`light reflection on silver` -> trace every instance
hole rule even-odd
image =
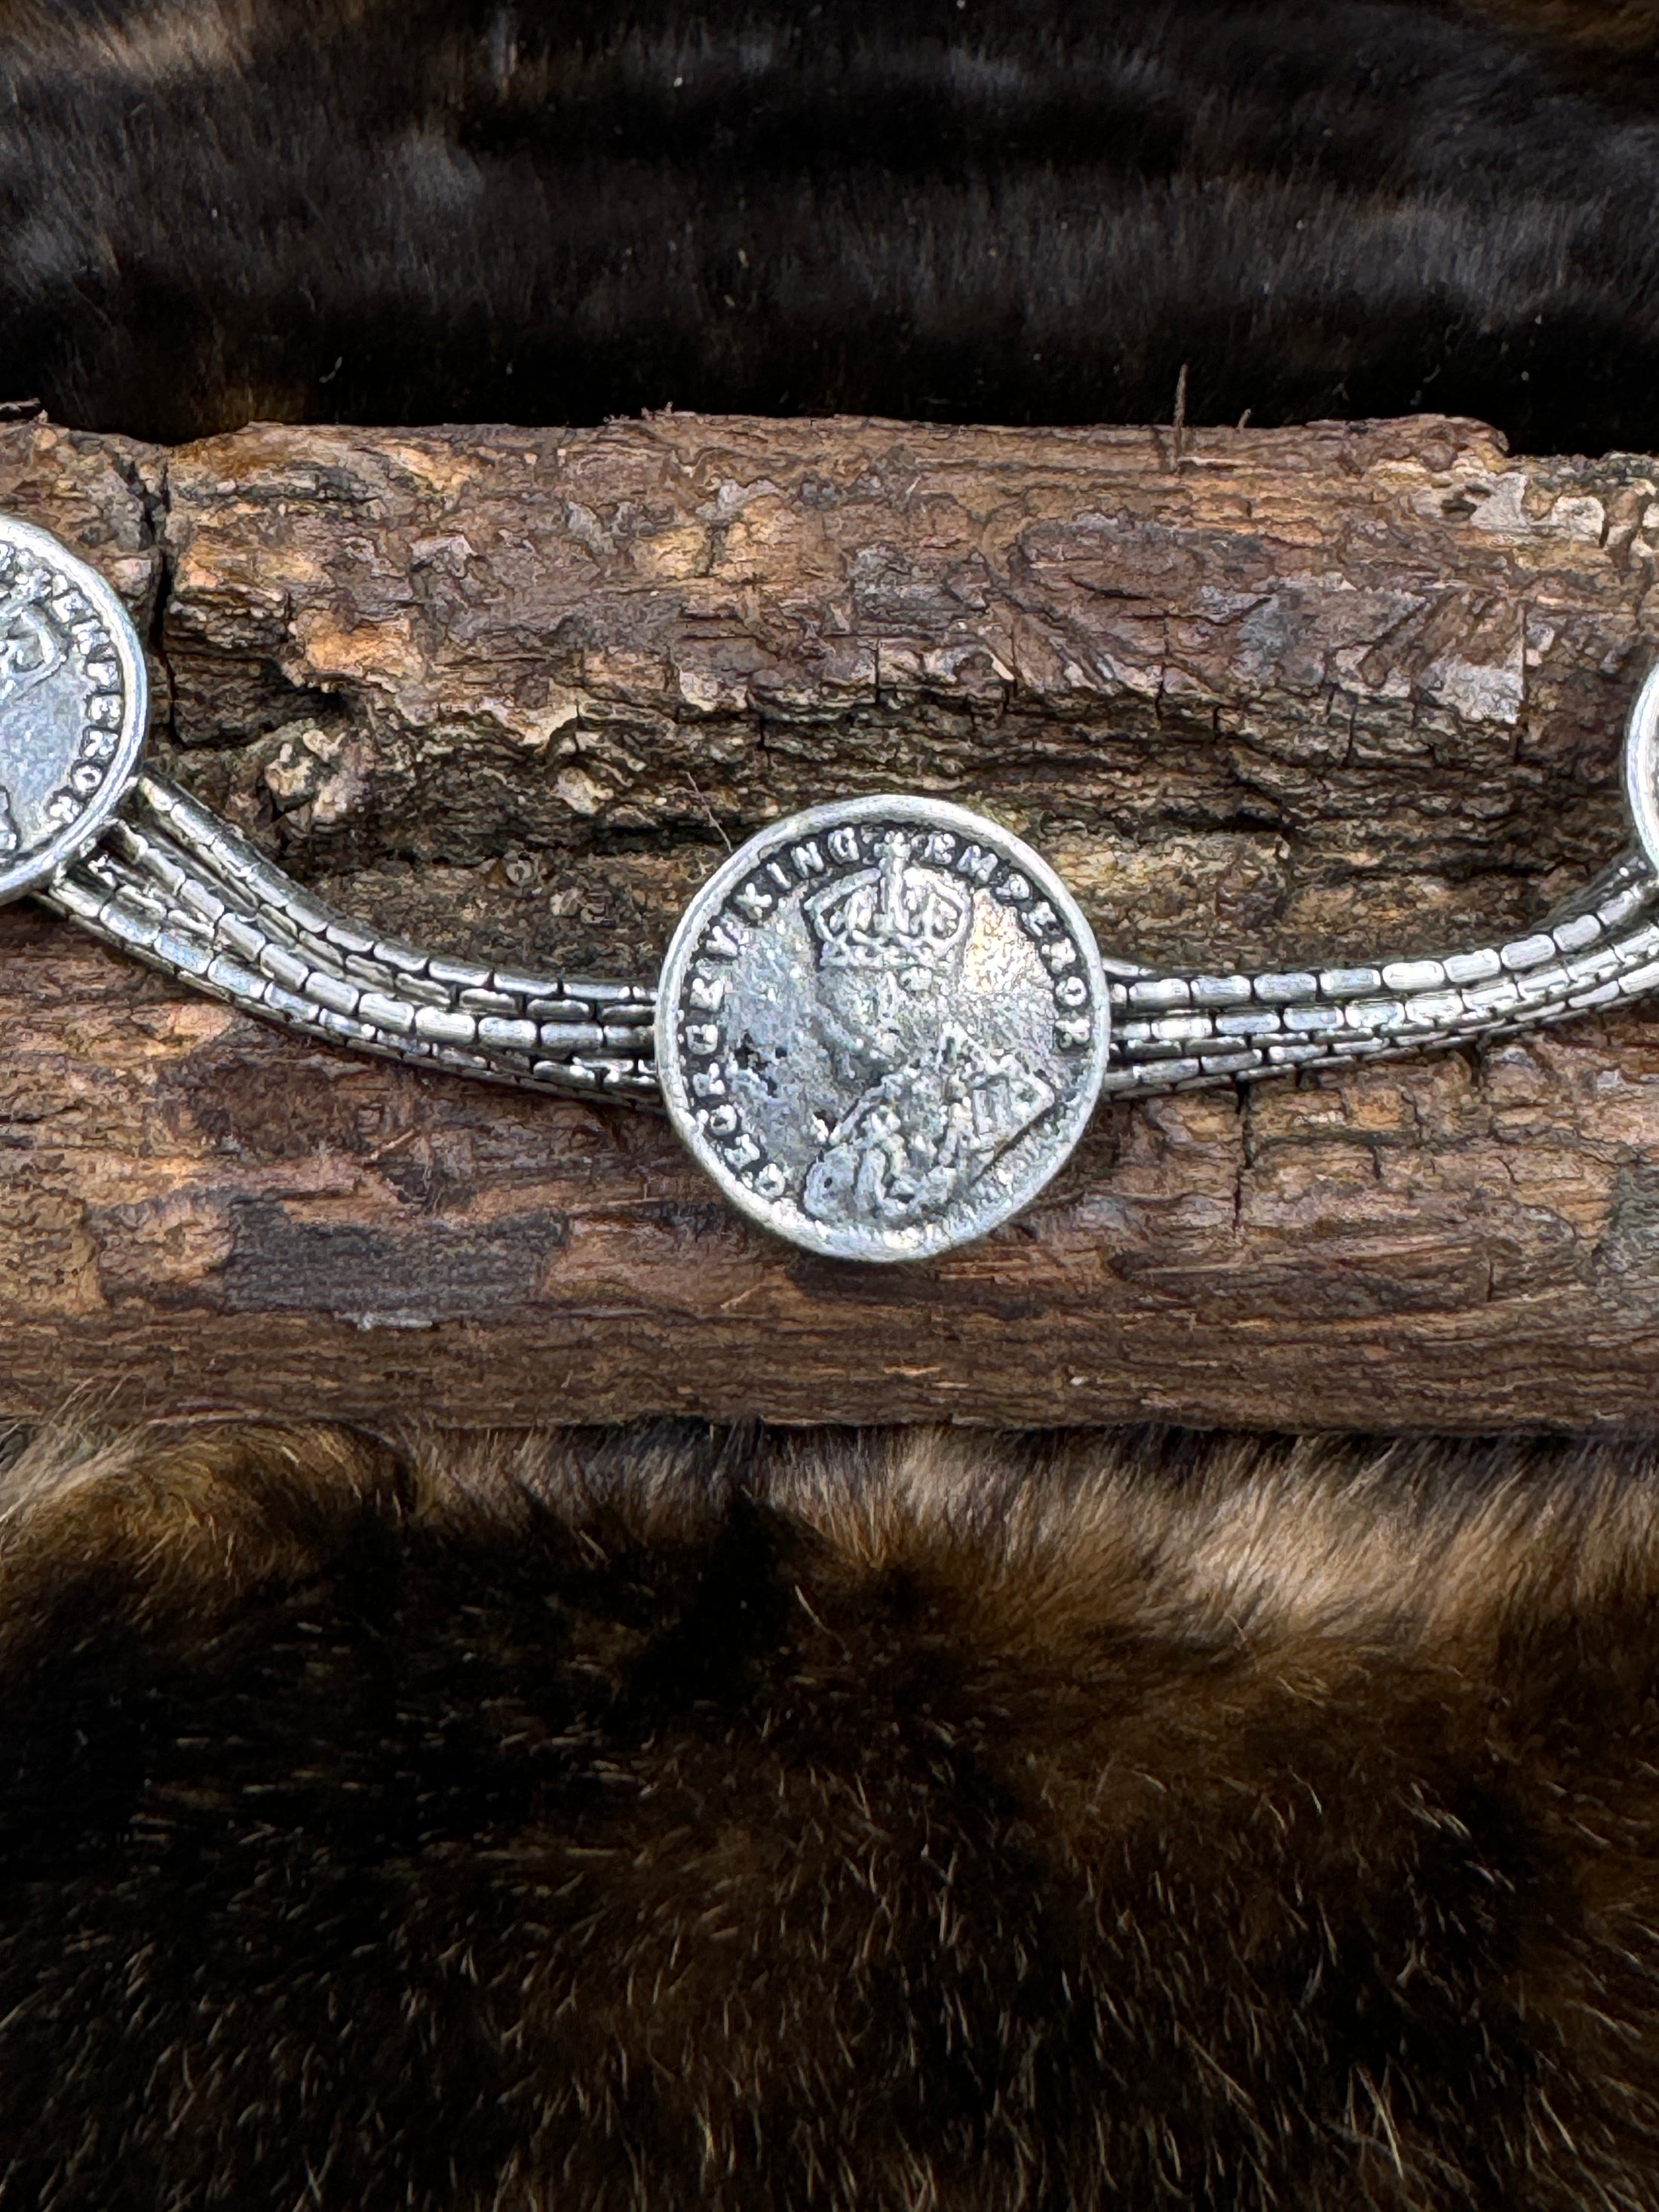
[[[147,714],[147,685],[142,654],[126,611],[104,580],[42,530],[0,516],[0,902],[46,884],[61,864],[89,847],[131,784],[142,750]]]
[[[926,1257],[981,1236],[1027,1205],[1068,1157],[1091,1112],[1104,1072],[1109,1041],[1109,993],[1087,923],[1046,863],[1001,828],[943,801],[896,796],[829,804],[774,823],[731,857],[696,896],[673,938],[658,992],[657,1069],[672,1117],[694,1155],[737,1206],[775,1232],[818,1254],[882,1261]]]
[[[1624,755],[1625,789],[1628,811],[1650,868],[1659,873],[1659,663],[1656,663],[1642,684],[1629,714]]]

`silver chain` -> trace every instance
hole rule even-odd
[[[143,773],[94,850],[59,872],[44,894],[49,902],[112,944],[200,990],[317,1038],[431,1066],[543,1091],[656,1098],[652,1037],[655,994],[651,986],[512,970],[433,955],[357,925],[297,885],[250,844],[163,776]]]
[[[292,882],[253,847],[165,777],[145,772],[97,848],[56,876],[48,902],[124,951],[219,998],[325,1042],[534,1090],[655,1100],[653,985],[510,970],[427,952],[358,926]],[[1439,956],[1280,973],[1174,973],[1108,959],[1115,1021],[1106,1091],[1144,1095],[1251,1080],[1307,1066],[1407,1054],[1523,1030],[1626,1001],[1659,986],[1659,884],[1644,857],[1628,854],[1537,931],[1506,942]]]
[[[1529,1029],[1628,1000],[1659,986],[1659,884],[1644,857],[1631,853],[1612,865],[1582,896],[1532,933],[1506,942],[1438,956],[1386,960],[1376,964],[1250,975],[1166,974],[1110,962],[1115,1030],[1104,1091],[1144,1094],[1261,1078],[1305,1066],[1409,1054]]]

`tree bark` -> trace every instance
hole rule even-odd
[[[1644,457],[1517,461],[1480,426],[1435,419],[1272,432],[1012,431],[665,416],[584,431],[257,429],[170,453],[33,423],[0,430],[0,504],[56,530],[112,577],[152,641],[157,757],[328,897],[421,941],[624,975],[652,975],[682,903],[731,842],[782,810],[860,790],[933,790],[994,815],[1038,846],[1076,891],[1109,954],[1218,965],[1401,957],[1516,933],[1620,848],[1619,739],[1655,624],[1659,465]],[[1023,1221],[938,1263],[877,1270],[811,1260],[730,1214],[653,1115],[507,1093],[315,1049],[167,985],[27,904],[0,914],[0,1407],[36,1415],[80,1388],[119,1411],[219,1407],[506,1425],[640,1414],[1049,1423],[1149,1418],[1305,1427],[1585,1427],[1646,1420],[1659,1334],[1659,1031],[1641,1008],[1482,1051],[1103,1109],[1072,1164]]]

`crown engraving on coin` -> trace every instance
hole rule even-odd
[[[1110,1037],[1109,995],[1091,933],[1071,897],[1038,856],[1002,829],[942,801],[910,798],[866,799],[817,807],[771,826],[731,858],[692,902],[671,946],[659,995],[657,1066],[669,1110],[690,1149],[734,1202],[760,1223],[811,1251],[869,1261],[926,1257],[981,1235],[1027,1205],[1070,1154],[1097,1097]]]
[[[86,848],[118,804],[136,770],[143,740],[147,699],[144,668],[130,620],[105,580],[44,532],[8,518],[0,518],[0,902],[44,884],[64,860]]]

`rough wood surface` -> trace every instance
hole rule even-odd
[[[1017,432],[669,417],[580,432],[257,430],[170,453],[33,424],[0,430],[0,504],[52,526],[105,568],[146,624],[155,660],[158,752],[327,895],[423,939],[641,975],[653,970],[680,903],[724,847],[776,811],[854,789],[933,789],[994,813],[1038,844],[1073,884],[1110,952],[1217,962],[1408,953],[1519,927],[1621,845],[1615,775],[1621,721],[1658,624],[1659,462],[1516,460],[1479,426],[1432,420],[1269,433]],[[1035,1212],[980,1246],[917,1269],[860,1270],[806,1259],[728,1215],[652,1116],[514,1096],[312,1049],[167,986],[27,905],[0,914],[0,1406],[39,1413],[79,1385],[127,1411],[220,1405],[507,1424],[664,1412],[804,1419],[955,1419],[1035,1423],[1140,1417],[1314,1426],[1584,1425],[1648,1419],[1659,1332],[1659,1030],[1642,1011],[1478,1054],[1109,1110]]]

